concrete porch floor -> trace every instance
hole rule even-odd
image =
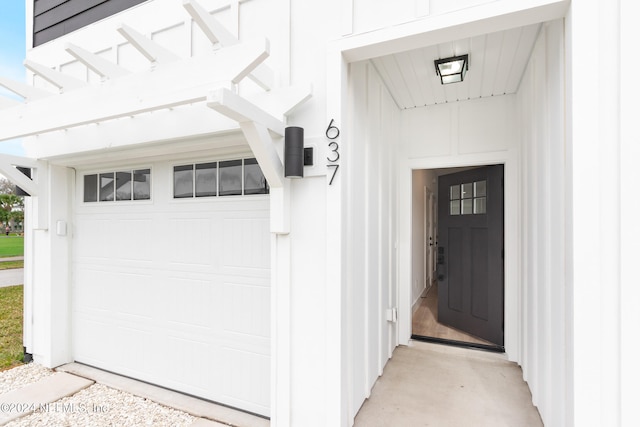
[[[382,375],[375,384],[370,397],[363,405],[355,419],[355,427],[412,426],[444,426],[448,427],[465,426],[520,426],[524,427],[543,426],[537,408],[533,406],[530,390],[522,378],[521,368],[515,363],[507,361],[504,355],[476,350],[451,347],[442,345],[411,341],[410,345],[396,348]]]

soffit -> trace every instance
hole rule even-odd
[[[458,101],[516,93],[539,32],[541,23],[526,26],[457,40],[375,58],[371,61],[400,109],[408,109]],[[442,85],[435,71],[434,60],[464,54],[469,54],[469,69],[463,82],[446,85]]]

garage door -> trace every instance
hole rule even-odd
[[[216,190],[205,197],[196,197],[198,164],[190,165],[194,191],[190,196],[183,191],[189,165],[160,164],[95,172],[78,173],[74,228],[73,266],[73,352],[76,361],[263,415],[269,415],[270,391],[270,248],[268,195],[241,195],[250,192],[251,162],[247,160],[242,181],[246,183],[247,191],[223,193],[222,188],[225,184],[223,163],[214,163]]]

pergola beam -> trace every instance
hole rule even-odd
[[[166,64],[153,70],[132,74],[106,82],[99,86],[91,86],[27,104],[5,109],[0,117],[0,141],[20,137],[28,136],[90,124],[95,124],[117,118],[125,117],[191,103],[205,101],[207,97],[207,88],[238,82],[269,56],[269,47],[266,38],[252,42],[242,43],[231,47],[218,50],[206,56],[200,56]],[[182,76],[177,82],[175,76]]]
[[[66,51],[103,78],[113,79],[130,74],[130,72],[110,61],[84,49],[71,43],[67,43],[65,47]]]
[[[81,80],[68,75],[30,60],[26,59],[24,62],[24,66],[50,83],[62,90],[70,90],[82,87],[87,86],[87,83]]]
[[[169,62],[179,60],[179,56],[158,44],[132,28],[122,23],[117,30],[120,34],[146,58],[152,62]]]
[[[22,97],[27,101],[31,101],[43,98],[49,97],[54,94],[54,93],[28,85],[24,83],[18,82],[4,77],[0,77],[0,85],[10,91]]]
[[[218,43],[224,47],[230,46],[239,43],[239,39],[229,31],[217,20],[195,0],[183,0],[184,7],[212,44]],[[263,64],[253,71],[248,77],[265,90],[270,91],[274,84],[274,74],[272,69]]]

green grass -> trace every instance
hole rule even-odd
[[[20,268],[24,268],[24,261],[21,260],[17,261],[3,261],[0,257],[0,270],[15,269]]]
[[[24,239],[22,236],[18,236],[12,235],[8,236],[0,235],[0,257],[24,256]]]
[[[0,371],[23,363],[23,286],[14,286],[0,288]]]

